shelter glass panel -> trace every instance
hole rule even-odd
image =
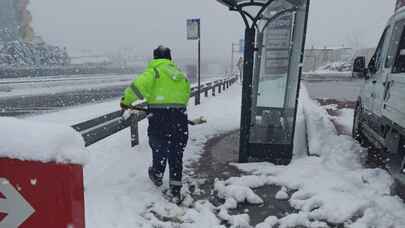
[[[261,50],[255,60],[256,62],[255,67],[258,74],[253,76],[253,93],[252,122],[250,128],[250,137],[249,142],[252,149],[265,148],[261,152],[273,154],[273,152],[292,153],[297,104],[298,91],[303,58],[303,49],[307,17],[307,1],[296,1],[301,3],[296,5],[286,0],[277,0],[270,5],[266,11],[264,16],[272,20],[265,30],[263,36],[263,45],[258,44]],[[288,12],[285,10],[293,7],[297,7],[294,12]],[[274,16],[283,11],[285,12],[274,19]],[[260,32],[258,35],[258,41],[260,41]],[[257,67],[261,67],[258,72]]]

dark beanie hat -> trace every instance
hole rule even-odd
[[[165,59],[172,60],[171,54],[171,50],[169,48],[162,45],[159,46],[159,47],[155,49],[153,53],[154,57],[154,59]]]

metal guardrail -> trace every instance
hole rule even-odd
[[[135,112],[130,117],[126,119],[122,117],[123,112],[121,110],[110,113],[104,115],[84,122],[73,125],[72,128],[79,132],[84,139],[86,147],[91,145],[129,127],[131,132],[131,146],[133,147],[139,144],[138,126],[138,122],[139,122],[146,118],[146,114],[143,112]],[[227,78],[229,79],[218,80],[201,85],[200,93],[207,97],[208,97],[211,90],[211,96],[215,96],[217,91],[219,93],[228,88],[238,80],[235,78]],[[198,93],[198,87],[196,86],[191,89],[191,97],[196,97]],[[141,104],[137,107],[145,107],[145,104]]]

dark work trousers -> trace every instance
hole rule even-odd
[[[162,109],[152,108],[150,110],[149,125],[148,130],[149,142],[153,155],[153,170],[158,177],[163,177],[167,162],[169,163],[170,179],[170,187],[180,187],[181,189],[182,183],[183,159],[183,153],[188,141],[188,119],[186,109],[174,108]]]

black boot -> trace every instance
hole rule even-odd
[[[180,197],[181,195],[181,187],[175,186],[171,186],[170,189],[171,193],[173,197]]]
[[[181,187],[179,186],[171,186],[170,189],[171,197],[171,201],[176,204],[179,205],[183,202],[184,198],[181,194]]]
[[[148,172],[150,180],[153,182],[155,186],[159,187],[163,184],[162,179],[163,179],[161,174],[157,174],[153,168],[151,167],[150,166]]]

